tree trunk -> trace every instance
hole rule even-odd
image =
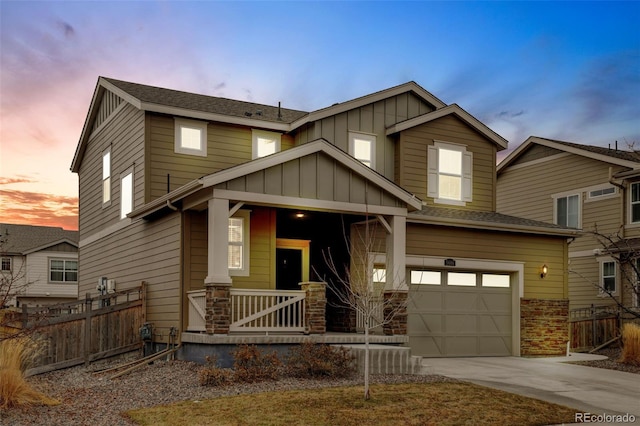
[[[369,347],[369,324],[370,318],[365,318],[364,330],[365,332],[365,348],[364,371],[364,400],[370,400],[369,379],[370,362]]]

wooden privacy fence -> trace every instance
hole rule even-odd
[[[72,302],[37,308],[23,306],[22,319],[22,329],[32,329],[34,337],[43,344],[41,352],[35,361],[32,368],[27,371],[28,376],[85,363],[131,351],[141,348],[142,342],[140,335],[140,329],[144,323],[145,311],[145,286],[143,282],[139,287],[94,297],[87,294],[85,299]]]
[[[591,307],[570,310],[570,348],[576,351],[582,351],[592,349],[605,343],[620,335],[620,313],[618,307],[614,306],[596,306],[592,305]]]

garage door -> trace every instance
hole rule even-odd
[[[511,342],[512,332],[512,278],[508,273],[502,274],[497,273],[420,270],[411,270],[408,274],[411,280],[408,309],[408,326],[409,342],[413,354],[432,357],[479,356],[508,356],[512,354]]]

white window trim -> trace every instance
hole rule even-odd
[[[198,156],[207,157],[207,130],[208,122],[179,118],[174,118],[175,124],[175,138],[174,149],[175,153]],[[181,143],[181,129],[184,127],[198,130],[200,131],[201,145],[201,149],[195,149],[183,147]]]
[[[599,263],[598,291],[598,295],[601,297],[608,297],[608,293],[603,290],[604,286],[604,278],[603,274],[604,270],[604,263],[609,263],[613,262],[615,266],[614,270],[615,276],[615,290],[610,295],[616,296],[618,295],[619,285],[619,280],[618,265],[614,258],[609,257],[605,257],[598,259]]]
[[[553,223],[558,225],[558,209],[557,202],[558,204],[558,199],[571,197],[572,196],[578,196],[578,210],[577,229],[581,229],[582,227],[582,192],[568,192],[566,193],[552,194],[553,204]],[[561,226],[566,226],[565,224]]]
[[[126,219],[128,214],[134,210],[134,192],[135,186],[134,167],[132,166],[120,174],[120,219]],[[131,209],[125,213],[123,199],[124,201],[124,191],[123,180],[131,174],[131,189],[130,187],[131,195],[130,203]]]
[[[112,174],[112,167],[111,146],[102,152],[102,177],[101,182],[102,186],[101,190],[102,196],[102,207],[104,208],[110,206],[112,198],[113,193]],[[104,178],[105,172],[105,156],[108,155],[109,157],[108,165],[109,169],[109,173],[108,177]],[[105,200],[105,183],[108,179],[109,198]]]
[[[242,244],[243,256],[242,263],[244,268],[238,269],[227,268],[230,276],[250,276],[250,210],[239,210],[229,218],[243,218],[243,239]]]
[[[258,153],[258,141],[260,138],[267,139],[271,139],[275,141],[275,153],[280,152],[281,150],[281,133],[262,130],[252,129],[252,159],[259,158]]]
[[[627,199],[628,198],[627,206],[628,212],[628,218],[627,220],[629,225],[636,227],[640,226],[640,221],[634,222],[632,220],[632,205],[633,207],[632,200],[632,186],[636,184],[640,186],[640,182],[632,182],[630,183],[629,183]]]
[[[48,282],[55,284],[77,284],[78,264],[78,260],[74,258],[66,258],[52,257],[48,259]],[[58,281],[51,279],[52,265],[51,266],[52,261],[62,261],[64,266],[62,271],[63,275],[63,281]],[[64,279],[66,271],[67,271],[66,267],[66,263],[71,261],[76,262],[76,281],[67,281]]]
[[[427,170],[427,196],[433,198],[435,203],[462,206],[466,206],[467,203],[473,201],[473,153],[467,150],[465,145],[435,140],[433,145],[428,145],[427,160],[428,165]],[[458,151],[462,153],[462,165],[461,200],[444,199],[439,197],[439,171],[438,167],[439,157],[439,149]]]
[[[355,140],[358,139],[369,141],[371,146],[370,153],[371,169],[376,170],[376,153],[377,135],[373,134],[354,131],[349,131],[348,133],[349,145],[348,149],[351,156],[362,162],[361,160],[355,157]]]
[[[617,197],[620,194],[617,187],[607,183],[608,184],[604,184],[595,186],[585,189],[587,196],[584,202],[593,202]],[[597,195],[593,196],[591,192],[602,190],[609,189],[612,188],[613,192],[609,194]]]

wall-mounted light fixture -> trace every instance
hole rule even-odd
[[[548,272],[548,266],[545,264],[543,264],[540,270],[540,278],[545,278]]]

